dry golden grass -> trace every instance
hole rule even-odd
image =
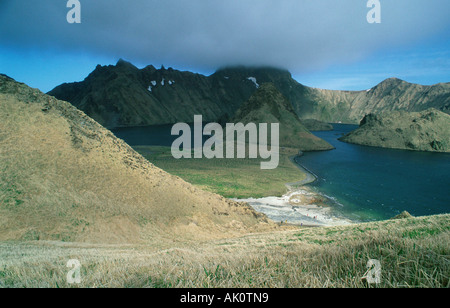
[[[107,130],[68,103],[57,100],[0,75],[0,240],[50,240],[107,243],[129,243],[156,242],[170,237],[200,240],[239,236],[247,232],[269,230],[277,227],[248,206],[230,201],[216,194],[205,192],[154,166]]]
[[[171,248],[159,246],[131,245],[125,246],[74,244],[55,242],[0,242],[0,283],[5,287],[186,287],[200,288],[207,287],[241,288],[358,287],[450,287],[449,277],[450,271],[450,215],[437,216],[371,223],[344,227],[315,228],[257,234],[236,238],[176,245]],[[361,279],[367,270],[366,266],[369,259],[379,259],[382,267],[380,285],[369,285]],[[66,278],[68,271],[66,264],[69,259],[78,259],[81,263],[81,285],[69,285]]]

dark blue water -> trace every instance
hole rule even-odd
[[[127,145],[134,146],[150,145],[153,146],[171,146],[172,144],[179,136],[172,136],[171,133],[172,125],[160,125],[158,126],[132,127],[111,129],[112,132],[119,138],[123,140],[129,144]]]
[[[334,124],[335,130],[330,132],[315,132],[317,136],[324,139],[334,146],[336,150],[324,152],[307,153],[297,161],[317,175],[319,180],[311,185],[316,190],[334,198],[341,206],[340,210],[345,216],[362,221],[385,219],[391,218],[405,210],[416,216],[450,213],[450,154],[418,152],[367,147],[344,143],[337,140],[340,136],[357,128],[357,126],[351,125]]]
[[[337,149],[332,151],[306,153],[297,161],[318,176],[318,180],[310,186],[315,190],[332,198],[335,202],[337,211],[349,218],[360,221],[382,220],[390,218],[406,210],[415,216],[419,216],[450,213],[450,154],[416,152],[366,147],[344,143],[337,140],[340,136],[357,128],[355,125],[334,124],[335,130],[330,132],[316,132],[315,135],[326,140]],[[171,146],[173,142],[179,136],[171,136],[171,125],[113,129],[114,134],[132,146],[145,145]]]
[[[181,133],[178,135],[171,135],[171,132],[173,125],[156,125],[154,126],[131,127],[111,129],[115,136],[125,141],[128,145],[133,146],[141,146],[145,145],[152,146],[166,146],[170,147],[175,140],[180,137]],[[194,123],[189,124],[191,131],[191,139],[194,140]],[[202,136],[203,142],[204,142],[210,138],[210,136]]]

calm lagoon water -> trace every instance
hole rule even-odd
[[[337,140],[341,135],[358,128],[354,125],[333,124],[336,130],[328,132],[316,132],[315,135],[326,140],[337,149],[331,151],[306,153],[296,161],[316,175],[318,179],[315,183],[308,185],[315,191],[331,198],[335,206],[335,210],[344,216],[356,221],[366,221],[388,219],[406,210],[416,216],[450,213],[450,154],[416,152],[366,147],[344,143]],[[113,130],[114,134],[132,146],[143,145],[151,145],[170,146],[178,136],[171,136],[171,125],[160,126],[121,128]]]
[[[172,144],[179,136],[172,136],[171,133],[172,125],[160,125],[156,126],[132,127],[111,129],[112,132],[119,138],[125,141],[131,146],[141,146],[145,145],[158,146],[171,146]]]
[[[334,146],[336,150],[324,152],[316,152],[306,153],[296,161],[315,174],[319,178],[316,182],[310,185],[313,189],[334,199],[340,206],[339,211],[349,218],[362,221],[385,219],[391,218],[405,210],[416,216],[450,213],[450,154],[406,151],[368,147],[348,144],[336,139],[358,127],[353,125],[334,124],[335,130],[328,132],[316,132],[315,135],[327,141]]]

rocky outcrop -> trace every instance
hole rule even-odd
[[[413,217],[409,212],[405,211],[403,211],[403,212],[397,215],[392,218],[391,219],[391,220],[395,220],[406,219],[413,218]]]
[[[450,152],[450,115],[449,115],[432,108],[425,111],[417,112],[394,111],[379,115],[369,114],[362,120],[358,129],[339,139],[345,142],[369,146],[420,151],[443,152]]]

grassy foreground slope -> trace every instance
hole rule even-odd
[[[314,228],[250,235],[239,238],[227,239],[177,246],[162,250],[147,246],[112,246],[73,244],[49,242],[12,242],[0,243],[0,287],[193,287],[294,287],[374,287],[378,285],[369,285],[361,279],[367,271],[366,265],[369,259],[378,259],[381,265],[381,287],[450,287],[450,215],[384,221],[343,227]],[[81,285],[67,285],[67,260],[76,258],[81,262]]]
[[[265,230],[276,227],[248,206],[230,201],[218,195],[203,191],[154,166],[121,140],[70,104],[54,98],[0,74],[0,240],[50,240],[113,243],[157,242],[163,238],[176,239],[209,239],[240,235],[247,232]]]

